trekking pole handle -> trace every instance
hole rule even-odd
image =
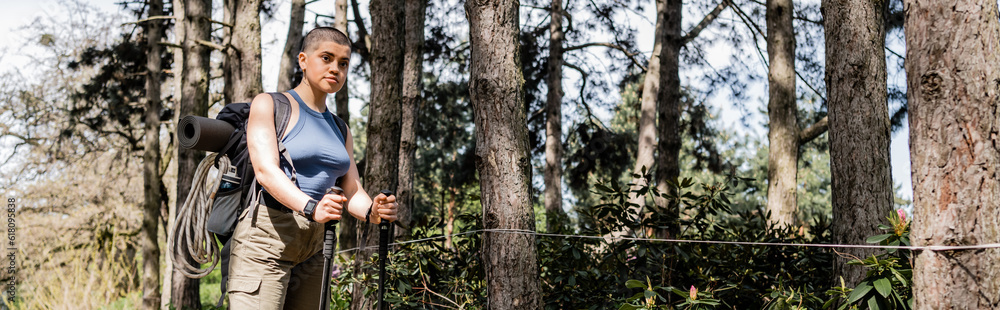
[[[379,285],[377,293],[378,297],[378,309],[383,310],[388,308],[387,304],[385,303],[384,296],[386,276],[385,266],[388,259],[388,247],[390,227],[391,223],[383,219],[382,219],[379,225],[379,245],[378,249],[379,259]],[[380,192],[380,193],[387,197],[393,195],[392,191],[385,189]]]
[[[336,246],[336,225],[338,221],[328,221],[324,227],[324,236],[323,249],[324,263],[323,268],[320,310],[325,310],[329,309],[330,297],[331,294],[330,289],[332,262]],[[326,190],[326,194],[334,194],[343,195],[343,189],[338,186],[333,186]]]
[[[323,253],[326,258],[331,258],[335,249],[335,245],[336,233],[335,226],[339,221],[330,221],[325,224],[325,241],[334,240],[334,242],[324,242],[324,246]],[[343,189],[338,186],[333,186],[326,190],[326,194],[332,194],[343,195]]]

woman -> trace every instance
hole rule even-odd
[[[274,124],[274,102],[269,94],[261,94],[253,99],[247,127],[247,144],[257,180],[265,192],[259,206],[249,208],[243,213],[234,233],[228,287],[231,309],[315,309],[319,306],[322,277],[322,260],[323,223],[340,220],[345,207],[349,214],[363,220],[371,209],[371,223],[377,224],[383,220],[395,221],[397,210],[394,196],[377,195],[373,200],[363,189],[353,155],[353,141],[350,132],[341,133],[331,113],[325,108],[326,96],[341,89],[345,83],[351,54],[350,41],[341,31],[327,27],[320,27],[309,32],[304,39],[298,61],[303,73],[302,83],[284,95],[291,101],[291,114],[287,128],[280,136],[291,157],[294,168],[279,159],[277,137]],[[340,178],[344,194],[326,194],[327,190],[336,184]],[[289,179],[293,173],[296,177],[295,184]]]

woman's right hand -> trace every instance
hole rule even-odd
[[[321,200],[317,202],[316,208],[313,213],[314,221],[321,223],[325,223],[331,221],[340,221],[343,209],[343,203],[347,201],[346,197],[336,193],[330,193],[323,196]]]

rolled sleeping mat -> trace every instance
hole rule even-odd
[[[178,127],[178,136],[180,145],[185,148],[206,151],[217,152],[226,146],[231,136],[235,129],[232,125],[224,121],[198,116],[186,116],[180,120]]]

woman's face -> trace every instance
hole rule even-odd
[[[326,41],[318,44],[315,48],[310,51],[300,52],[298,58],[299,64],[303,71],[303,79],[307,83],[314,89],[319,89],[326,93],[334,93],[340,90],[343,86],[345,82],[349,66],[350,54],[351,50],[348,46],[339,44],[331,41]]]

